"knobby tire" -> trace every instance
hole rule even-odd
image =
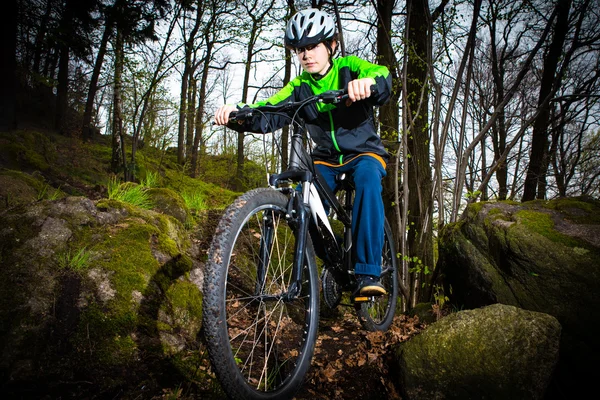
[[[387,330],[393,321],[398,295],[398,271],[396,252],[394,242],[390,226],[386,218],[384,226],[384,243],[381,263],[382,269],[380,281],[387,291],[386,295],[376,297],[371,301],[356,303],[355,306],[359,320],[364,329],[371,331],[383,331]]]
[[[309,237],[305,254],[301,294],[294,300],[285,299],[280,295],[286,292],[291,281],[296,234],[286,219],[287,196],[273,189],[261,188],[246,193],[238,198],[225,212],[218,226],[210,248],[204,283],[203,312],[203,324],[209,355],[215,372],[224,390],[231,399],[290,399],[302,384],[311,362],[317,336],[319,313],[319,295],[317,269],[314,251]]]

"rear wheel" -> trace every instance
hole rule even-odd
[[[361,324],[366,330],[373,331],[380,331],[387,330],[391,324],[395,313],[398,291],[397,258],[392,234],[390,226],[386,219],[384,226],[384,244],[382,252],[380,282],[386,288],[387,295],[373,297],[368,301],[355,303],[355,307]]]
[[[287,197],[275,190],[264,188],[248,192],[240,197],[226,211],[219,224],[209,252],[204,288],[203,317],[208,350],[214,370],[228,396],[232,398],[257,399],[291,398],[299,388],[310,365],[317,334],[319,310],[319,295],[317,269],[314,251],[309,237],[306,249],[300,295],[289,299],[285,295],[293,281],[292,276],[296,231],[289,226],[286,217]]]

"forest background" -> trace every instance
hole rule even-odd
[[[189,176],[202,179],[212,172],[203,169],[203,158],[220,155],[231,156],[232,179],[226,185],[237,192],[265,184],[264,175],[248,173],[247,163],[260,164],[270,173],[287,165],[288,130],[284,129],[269,135],[241,134],[210,124],[215,109],[223,103],[251,102],[267,98],[300,71],[292,55],[283,45],[282,34],[287,20],[297,11],[312,5],[335,15],[341,35],[341,55],[353,54],[388,67],[394,80],[392,100],[377,112],[380,133],[392,157],[384,183],[385,212],[392,225],[402,261],[402,293],[413,304],[435,293],[435,237],[444,225],[457,221],[467,202],[497,200],[527,201],[569,196],[600,196],[600,0],[440,0],[312,0],[6,0],[0,20],[3,41],[0,56],[0,130],[12,131],[34,125],[88,141],[100,134],[112,137],[111,170],[127,181],[139,180],[136,153],[144,145],[176,153],[177,162]]]

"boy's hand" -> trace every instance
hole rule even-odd
[[[215,114],[214,119],[216,125],[226,125],[229,121],[229,116],[231,112],[239,111],[236,105],[227,105],[227,104],[222,106],[217,110]]]
[[[347,107],[354,102],[358,101],[363,100],[371,96],[371,86],[377,83],[375,81],[373,78],[363,78],[350,81],[347,87],[348,95],[348,99],[346,102]]]

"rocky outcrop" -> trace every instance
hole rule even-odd
[[[427,399],[542,399],[548,386],[552,372],[557,362],[561,327],[556,319],[546,314],[527,311],[511,306],[497,304],[483,308],[453,313],[432,324],[420,334],[396,348],[397,369],[395,375],[404,400]]]
[[[561,323],[560,361],[548,398],[579,398],[592,389],[600,375],[596,362],[600,351],[598,315],[600,286],[600,201],[580,199],[561,199],[549,202],[537,201],[520,204],[504,202],[500,203],[478,203],[470,205],[462,220],[445,228],[440,236],[440,272],[451,301],[457,308],[475,308],[496,303],[506,304],[554,316]]]
[[[60,200],[38,202],[4,211],[0,216],[0,384],[2,393],[12,398],[63,397],[67,392],[77,398],[112,398],[127,389],[128,396],[144,398],[161,392],[162,379],[178,379],[179,383],[199,379],[198,350],[201,325],[201,266],[195,259],[190,235],[176,218],[154,211],[139,209],[117,201],[107,200],[94,201],[81,197],[68,197]]]

